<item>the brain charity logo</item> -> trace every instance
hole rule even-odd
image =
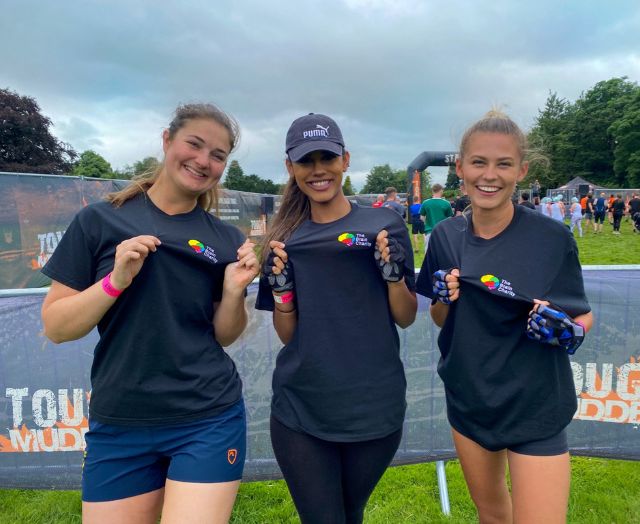
[[[482,276],[480,280],[489,290],[495,290],[498,286],[500,284],[500,280],[496,277],[494,275],[488,274],[483,276]]]
[[[344,244],[349,247],[353,245],[355,240],[355,236],[353,234],[349,233],[343,233],[338,237],[338,241]]]
[[[188,241],[189,246],[197,253],[201,253],[205,251],[205,247],[200,241],[192,239]]]

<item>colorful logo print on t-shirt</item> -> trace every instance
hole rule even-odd
[[[188,241],[189,246],[197,253],[201,253],[205,251],[205,247],[200,241],[192,239]]]
[[[343,233],[338,237],[338,241],[350,247],[354,244],[355,238],[354,234],[348,233]]]
[[[500,280],[496,277],[494,275],[488,274],[483,276],[482,276],[480,280],[487,288],[491,290],[495,290],[499,285],[500,284]]]

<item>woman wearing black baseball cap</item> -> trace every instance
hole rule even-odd
[[[404,328],[414,322],[417,305],[414,289],[413,255],[408,233],[402,218],[392,210],[375,209],[350,203],[343,194],[342,179],[351,159],[336,121],[324,115],[310,114],[293,121],[286,137],[286,167],[289,174],[281,205],[263,249],[263,272],[256,307],[273,311],[274,327],[284,345],[278,356],[273,377],[271,436],[275,454],[303,523],[362,523],[365,503],[399,447],[406,405],[406,381],[400,356],[396,324]]]

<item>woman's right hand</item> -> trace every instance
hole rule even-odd
[[[263,266],[263,273],[267,278],[273,292],[279,294],[294,290],[293,272],[288,260],[288,256],[285,250],[285,243],[273,240],[269,242],[270,251]]]
[[[123,241],[116,247],[115,262],[110,278],[111,283],[117,290],[123,290],[130,286],[133,279],[140,271],[149,253],[156,251],[161,242],[157,237],[149,235],[141,235]]]
[[[449,270],[438,270],[433,275],[433,292],[438,301],[444,304],[448,305],[450,304],[459,298],[459,269],[455,268]]]

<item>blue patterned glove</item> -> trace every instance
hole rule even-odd
[[[444,304],[449,305],[451,304],[450,295],[451,297],[452,291],[448,287],[446,280],[446,276],[450,274],[452,270],[451,269],[447,270],[439,270],[433,273],[432,282],[433,280],[433,293],[435,298]]]
[[[293,291],[294,287],[293,270],[288,261],[284,265],[284,267],[281,273],[277,275],[273,273],[274,259],[277,256],[271,250],[263,266],[263,273],[267,278],[268,282],[271,287],[273,292],[278,293],[283,293],[287,291]]]
[[[529,312],[529,319],[526,333],[529,338],[545,343],[565,349],[569,355],[574,354],[584,340],[585,331],[583,326],[575,322],[564,312],[558,308],[553,308],[544,305],[540,305],[537,310]]]

